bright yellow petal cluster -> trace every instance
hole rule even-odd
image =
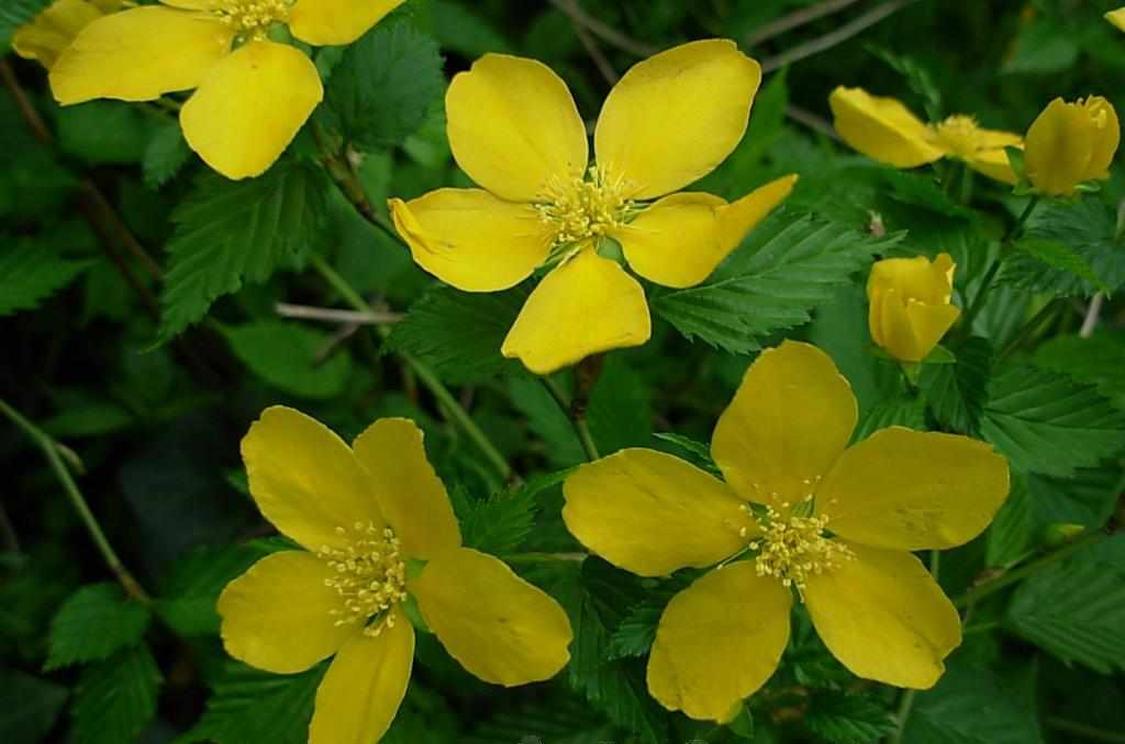
[[[697,719],[728,720],[741,700],[760,688],[772,674],[787,643],[794,589],[829,650],[856,675],[901,687],[928,688],[942,675],[944,658],[961,642],[960,620],[955,608],[911,551],[955,547],[983,532],[1009,491],[1008,464],[986,444],[966,437],[890,427],[848,448],[857,418],[857,404],[848,384],[825,353],[807,344],[787,341],[756,359],[714,431],[711,452],[726,482],[668,454],[632,448],[580,467],[565,483],[563,516],[570,531],[588,548],[618,566],[642,576],[660,576],[684,567],[713,568],[672,599],[661,617],[647,668],[648,689],[663,705]]]
[[[318,689],[309,737],[310,744],[377,742],[390,725],[405,693],[412,666],[414,631],[401,604],[411,597],[427,625],[450,654],[470,672],[486,682],[509,686],[547,679],[567,664],[572,633],[566,614],[550,596],[520,578],[496,558],[465,547],[444,486],[426,459],[420,429],[407,419],[378,419],[349,446],[323,425],[293,409],[275,406],[266,410],[241,442],[251,494],[265,518],[305,549],[270,554],[225,587],[218,603],[223,644],[230,655],[255,667],[278,673],[299,672],[335,655]]]
[[[135,101],[153,100],[167,93],[196,89],[181,110],[180,121],[186,141],[209,166],[231,179],[255,176],[265,171],[284,151],[324,95],[320,77],[312,61],[296,47],[268,40],[268,31],[276,24],[287,24],[294,38],[312,44],[345,44],[356,39],[404,0],[162,0],[163,4],[137,7],[90,22],[51,66],[50,81],[55,98],[65,105],[101,98]]]
[[[12,38],[12,48],[22,58],[36,60],[49,69],[82,29],[104,15],[115,12],[122,7],[122,0],[56,0],[29,23],[17,29]]]
[[[964,115],[951,116],[935,124],[925,124],[896,99],[872,96],[865,89],[841,87],[832,92],[829,101],[834,117],[834,128],[847,144],[867,156],[898,168],[912,168],[948,157],[963,161],[971,168],[993,179],[1012,184],[1018,180],[1009,162],[1005,147],[1022,147],[1020,135],[981,128],[972,117]]]
[[[1104,17],[1113,25],[1121,31],[1125,31],[1125,6],[1112,11],[1107,12]]]
[[[870,333],[874,342],[894,358],[906,362],[919,362],[929,354],[960,315],[960,308],[951,304],[951,298],[955,265],[949,254],[943,253],[931,261],[924,256],[886,259],[876,262],[871,269],[867,285]]]
[[[1026,135],[1025,170],[1027,178],[1037,191],[1048,196],[1068,196],[1074,193],[1078,185],[1086,181],[1106,179],[1120,141],[1120,127],[1117,115],[1111,103],[1099,95],[1069,103],[1060,98],[1055,98],[1033,122]]]
[[[595,127],[593,166],[584,125],[565,83],[545,65],[533,60],[497,54],[487,54],[454,78],[446,96],[449,141],[458,164],[483,189],[440,189],[408,202],[391,199],[393,222],[420,266],[447,283],[465,291],[490,292],[512,287],[543,265],[552,267],[528,300],[502,345],[503,356],[521,359],[527,368],[543,375],[605,350],[644,344],[652,326],[642,286],[615,260],[601,255],[605,238],[619,243],[629,267],[640,276],[668,287],[687,287],[703,281],[755,224],[790,193],[796,176],[781,178],[732,203],[706,193],[676,192],[707,174],[722,162],[742,138],[761,77],[759,64],[740,53],[732,41],[707,40],[684,44],[634,65],[610,92]]]

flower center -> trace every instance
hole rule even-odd
[[[212,12],[225,23],[233,27],[238,35],[243,37],[264,38],[270,26],[276,22],[287,22],[290,11],[291,0],[217,0]]]
[[[979,148],[979,128],[974,118],[966,115],[955,115],[947,118],[935,125],[934,130],[937,140],[956,156],[963,158],[969,157],[975,154]]]
[[[406,598],[406,568],[399,552],[399,542],[393,530],[388,527],[380,529],[370,522],[366,525],[356,522],[351,532],[352,537],[346,548],[332,548],[325,546],[316,554],[336,572],[334,576],[325,580],[326,585],[336,590],[343,601],[343,609],[332,610],[336,626],[365,621],[364,633],[377,637],[385,627],[393,626],[394,621],[389,609]],[[342,536],[348,535],[350,531],[338,526],[335,531]]]
[[[772,507],[766,507],[765,515],[751,514],[762,532],[749,543],[750,549],[758,551],[755,561],[758,576],[774,576],[786,587],[795,586],[799,593],[803,592],[807,578],[811,575],[819,575],[835,569],[844,561],[852,559],[854,555],[846,545],[823,534],[829,518],[825,515],[815,516],[792,516],[784,517]]]
[[[624,185],[621,179],[610,180],[603,169],[592,166],[588,171],[586,178],[554,179],[547,185],[542,200],[534,205],[542,220],[552,228],[555,234],[554,241],[556,246],[571,244],[604,235],[613,228],[625,224],[635,210],[635,204],[625,197]]]

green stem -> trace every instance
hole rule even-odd
[[[500,557],[507,563],[544,563],[567,562],[575,562],[580,563],[589,557],[587,553],[581,552],[552,553],[544,552],[527,552],[504,555]]]
[[[1066,732],[1091,741],[1106,742],[1113,744],[1125,744],[1125,734],[1108,731],[1084,724],[1057,717],[1047,717],[1046,722],[1047,726],[1055,730]]]
[[[1044,323],[1055,314],[1059,306],[1059,301],[1057,298],[1048,302],[1021,328],[1017,334],[1000,352],[997,357],[998,361],[1005,359],[1035,334]]]
[[[903,691],[898,710],[896,714],[897,728],[893,734],[888,739],[889,744],[902,744],[906,726],[917,692],[915,689],[908,689]]]
[[[987,597],[1035,573],[1045,567],[1071,555],[1078,550],[1104,538],[1104,534],[1097,530],[1091,530],[1075,538],[1058,549],[1022,566],[998,575],[971,588],[954,601],[954,605],[959,608],[969,607]]]
[[[505,481],[512,481],[517,477],[504,457],[472,419],[450,391],[427,366],[409,354],[397,352],[400,357],[434,396],[445,411],[475,444]],[[333,289],[355,310],[367,313],[374,312],[370,306],[355,289],[320,256],[314,254],[310,259],[310,264]],[[377,326],[379,333],[385,338],[389,331],[385,326]]]
[[[1015,223],[1008,231],[1002,239],[997,257],[988,269],[982,279],[976,294],[962,318],[962,327],[966,335],[971,334],[972,324],[983,307],[986,298],[1011,244],[1021,233],[1028,219],[1040,200],[1039,196],[1032,196]]]
[[[51,468],[107,565],[127,594],[136,601],[146,604],[150,602],[149,596],[126,568],[111,545],[70,473],[60,454],[59,445],[48,435],[0,398],[0,410],[28,436],[43,452]]]
[[[544,376],[540,378],[553,399],[571,422],[588,461],[594,462],[600,456],[589,428],[587,419],[582,406],[576,405],[577,401],[567,402],[566,396],[558,382],[549,376]]]

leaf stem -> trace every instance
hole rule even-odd
[[[60,445],[1,398],[0,410],[30,438],[43,452],[51,468],[107,565],[130,598],[147,605],[151,600],[139,583],[125,567],[113,548],[70,473],[60,454]]]
[[[971,334],[973,322],[982,309],[992,284],[1013,241],[1021,234],[1028,219],[1040,200],[1040,196],[1032,196],[1015,223],[1011,227],[1002,239],[997,257],[989,267],[982,279],[976,294],[962,318],[962,327],[966,335]]]
[[[589,428],[585,410],[586,406],[581,397],[577,395],[568,403],[565,394],[557,380],[549,376],[542,376],[541,379],[546,389],[559,407],[571,422],[588,461],[592,462],[599,459],[600,455]]]
[[[917,692],[915,689],[905,689],[901,697],[900,702],[895,718],[897,722],[897,728],[893,734],[888,738],[888,744],[902,744],[906,726]]]
[[[503,555],[501,557],[506,563],[543,563],[566,562],[575,562],[580,563],[590,556],[584,552],[526,552]]]
[[[401,352],[396,352],[433,395],[446,412],[474,443],[503,479],[510,482],[518,478],[504,457],[472,419],[456,398],[428,367],[411,355]],[[319,255],[313,254],[310,258],[310,264],[333,289],[357,312],[370,314],[375,312],[355,289]],[[385,326],[377,326],[380,337],[386,338],[389,331]]]

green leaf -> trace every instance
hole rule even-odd
[[[927,365],[922,368],[918,383],[936,419],[945,427],[955,432],[974,435],[978,430],[980,419],[986,399],[992,364],[992,346],[985,338],[971,336],[955,348],[956,360],[955,365]]]
[[[605,720],[588,706],[569,697],[563,698],[553,697],[544,701],[536,701],[513,710],[500,712],[471,730],[467,736],[458,739],[458,744],[522,744],[543,741],[552,744],[606,744],[613,741],[614,730]]]
[[[51,0],[5,0],[0,6],[0,51],[6,52],[10,44],[11,37],[16,29],[34,19],[36,15],[50,5]]]
[[[142,164],[145,183],[152,188],[160,187],[175,176],[192,155],[191,151],[183,137],[178,120],[171,119],[155,130],[150,137],[144,151]]]
[[[585,460],[583,450],[571,422],[538,378],[523,374],[508,378],[507,392],[515,408],[526,417],[531,432],[543,445],[545,456],[553,466],[562,468],[575,465]]]
[[[511,46],[500,32],[484,18],[454,0],[432,0],[431,4],[435,36],[442,47],[458,53],[467,58],[474,59],[490,52],[497,53],[512,53]]]
[[[48,655],[44,669],[50,670],[73,664],[102,660],[123,649],[136,645],[141,642],[149,621],[149,612],[143,605],[127,599],[117,584],[99,583],[82,587],[69,597],[53,618],[48,639]]]
[[[0,740],[8,744],[36,744],[46,740],[46,735],[53,727],[67,697],[67,689],[57,684],[7,667],[0,670]]]
[[[698,467],[715,475],[721,476],[721,472],[712,458],[709,445],[680,434],[667,432],[660,432],[653,435],[655,439],[670,446],[661,448],[690,462]]]
[[[80,105],[60,107],[57,122],[59,147],[63,152],[93,164],[128,164],[140,162],[144,156],[153,123],[139,107],[125,102],[105,100],[94,100]]]
[[[521,287],[497,293],[466,293],[447,287],[434,287],[412,305],[407,316],[394,326],[387,342],[389,348],[409,354],[425,364],[445,381],[453,383],[481,382],[503,372],[518,370],[517,363],[501,356],[500,347],[528,295],[528,289]]]
[[[327,333],[300,325],[275,319],[269,319],[238,326],[223,327],[222,331],[235,355],[257,376],[278,389],[300,397],[322,399],[337,396],[343,391],[352,368],[351,358],[346,348],[332,346],[332,337]]]
[[[864,744],[877,741],[897,728],[895,720],[885,706],[872,696],[851,694],[836,691],[820,690],[813,695],[809,703],[809,709],[803,720],[804,726],[820,740],[834,744]]]
[[[166,341],[203,317],[216,298],[239,289],[244,281],[263,282],[284,262],[296,263],[310,247],[318,244],[324,220],[327,183],[320,169],[296,162],[280,162],[258,178],[234,182],[212,173],[205,173],[197,180],[192,193],[172,214],[176,228],[168,247],[170,261],[162,297],[163,313],[160,337]]]
[[[1013,474],[1009,493],[1002,506],[995,516],[987,533],[986,564],[991,567],[998,567],[1010,565],[1026,555],[1034,546],[1037,527],[1035,514],[1025,475]]]
[[[1075,335],[1059,336],[1049,339],[1036,349],[1033,360],[1036,366],[1065,374],[1078,381],[1097,385],[1099,392],[1112,400],[1119,409],[1125,409],[1125,376],[1121,373],[1125,368],[1125,333],[1113,329],[1102,331],[1086,338]]]
[[[137,741],[140,734],[155,716],[158,687],[163,679],[148,649],[144,645],[131,648],[84,670],[77,688],[72,709],[73,721],[73,741],[77,744],[114,744]]]
[[[32,309],[49,296],[71,283],[81,272],[94,262],[86,260],[74,260],[63,258],[47,247],[31,239],[16,240],[6,236],[0,242],[0,316],[8,315],[20,310]]]
[[[716,270],[707,283],[694,287],[656,294],[652,302],[653,309],[686,336],[734,353],[747,353],[759,349],[770,334],[807,323],[815,306],[832,296],[835,288],[849,281],[853,274],[868,264],[873,254],[886,249],[898,241],[898,237],[880,240],[845,228],[839,224],[811,216],[795,217],[783,212],[770,218],[751,233],[748,239]]]
[[[1006,58],[1001,68],[1001,72],[1007,74],[1038,74],[1057,73],[1070,69],[1074,64],[1078,56],[1079,48],[1071,30],[1046,17],[1024,25],[1016,39],[1014,50]]]
[[[919,398],[901,396],[881,401],[871,407],[859,422],[853,435],[853,441],[861,441],[877,431],[892,426],[900,426],[917,430],[925,430],[924,402]]]
[[[180,636],[218,635],[221,622],[215,606],[219,595],[228,583],[239,576],[258,560],[273,551],[269,543],[257,541],[248,544],[228,546],[220,548],[202,548],[192,552],[176,562],[167,581],[154,605],[155,610],[162,620]]]
[[[1077,468],[1096,466],[1102,459],[1112,456],[1125,449],[1125,414],[1116,410],[1093,386],[1076,383],[1064,375],[1027,366],[1015,366],[992,379],[980,426],[982,435],[1008,457],[1013,467],[1021,470],[1068,478]]]
[[[1108,287],[1100,280],[1085,257],[1065,243],[1057,240],[1029,237],[1015,243],[1016,252],[1005,267],[1004,280],[1018,286],[1027,285],[1031,288],[1036,288],[1046,268],[1054,271],[1051,275],[1058,276],[1069,274],[1074,276],[1100,291],[1109,291]]]
[[[536,509],[535,498],[538,488],[525,486],[513,492],[497,494],[483,500],[471,499],[455,489],[452,494],[461,529],[463,543],[467,546],[496,556],[516,551],[533,528]]]
[[[316,690],[327,667],[325,663],[299,674],[280,675],[261,672],[236,662],[229,662],[221,678],[215,683],[213,693],[199,722],[188,732],[177,739],[175,744],[209,741],[218,744],[247,744],[251,742],[268,742],[272,744],[306,744]]]
[[[674,577],[655,586],[647,587],[646,596],[630,608],[615,628],[609,640],[608,649],[610,659],[647,655],[654,641],[659,620],[668,603],[674,595],[688,586],[689,582],[678,577]]]
[[[605,361],[603,369],[591,392],[587,410],[589,428],[600,454],[604,456],[627,447],[644,446],[650,444],[652,417],[650,392],[642,375],[628,365],[618,356],[609,356]]]
[[[406,19],[398,18],[379,23],[349,47],[329,78],[325,101],[337,117],[344,137],[365,148],[375,148],[397,144],[420,127],[432,105],[439,100],[446,83],[442,73],[443,62],[436,41],[422,33]]]

